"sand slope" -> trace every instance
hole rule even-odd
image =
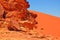
[[[38,21],[38,26],[37,24],[38,28],[37,30],[40,31],[41,28],[44,28],[44,30],[42,30],[44,34],[49,34],[57,36],[60,36],[60,18],[46,14],[39,12],[29,10],[31,11],[29,12],[35,13],[39,16],[35,19]]]

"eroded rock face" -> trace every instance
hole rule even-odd
[[[8,11],[12,11],[15,10],[13,11],[17,10],[21,11],[21,9],[25,9],[25,11],[28,7],[29,9],[29,5],[27,1],[25,0],[0,0],[0,2],[4,8],[4,9]]]
[[[3,10],[4,10],[2,14],[3,16],[2,15],[3,20],[2,18],[0,22],[2,23],[0,23],[1,27],[2,28],[7,27],[7,29],[11,31],[11,30],[13,31],[17,31],[24,30],[25,31],[30,30],[34,30],[32,29],[37,27],[35,26],[37,23],[35,19],[37,16],[36,14],[31,13],[26,9],[29,8],[29,5],[27,1],[25,0],[0,0],[0,3],[3,8]],[[1,22],[2,21],[4,22]]]

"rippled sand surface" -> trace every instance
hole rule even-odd
[[[21,32],[11,31],[6,31],[4,32],[0,32],[0,40],[59,40],[59,38],[54,36],[49,35],[45,35],[42,33],[40,34],[36,33],[38,34],[33,34],[27,33],[20,31]]]

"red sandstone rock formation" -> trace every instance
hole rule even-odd
[[[35,26],[37,22],[36,23],[35,17],[36,19],[37,15],[29,12],[27,9],[28,7],[29,9],[29,5],[27,1],[25,0],[0,0],[0,3],[3,8],[3,10],[4,10],[2,14],[3,16],[2,15],[3,20],[1,21],[5,21],[1,24],[0,23],[1,27],[6,27],[10,30],[16,30],[14,31],[21,30],[21,27],[23,29],[24,28],[28,28],[29,30],[34,28],[35,27],[36,29],[36,26]]]

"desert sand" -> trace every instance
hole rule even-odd
[[[20,31],[8,31],[8,30],[4,28],[5,29],[0,29],[0,40],[60,40],[59,37],[60,39],[60,33],[59,35],[60,31],[59,33],[60,27],[59,23],[60,25],[60,18],[53,16],[49,15],[39,12],[34,11],[30,11],[30,12],[35,13],[39,16],[35,19],[38,21],[38,24],[36,25],[37,27],[36,31],[32,32],[34,31],[30,32],[33,34],[22,32],[23,31],[18,32]]]

